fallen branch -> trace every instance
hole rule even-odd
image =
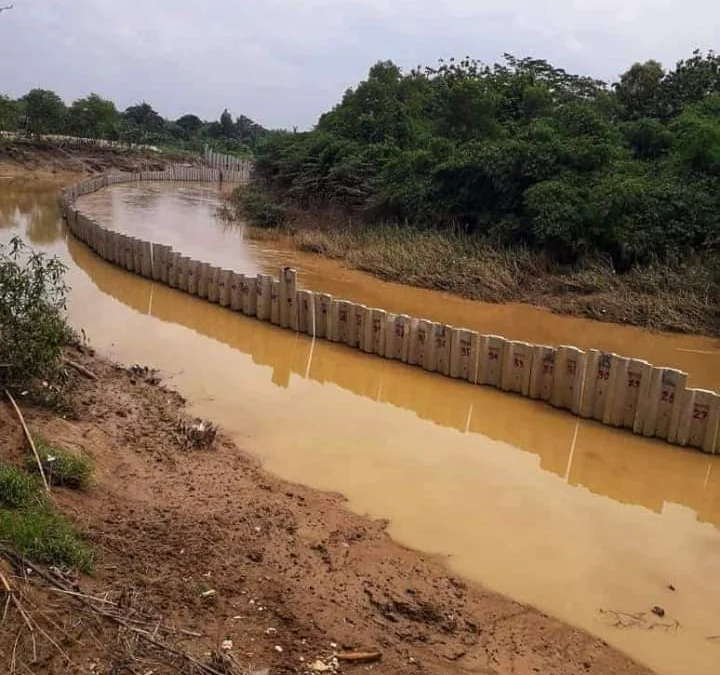
[[[19,419],[25,434],[27,440],[31,448],[38,466],[39,470],[46,492],[50,493],[50,488],[46,477],[42,463],[34,442],[25,422],[23,415],[9,391],[6,388],[5,393],[10,401]]]
[[[37,574],[52,586],[65,590],[70,590],[65,582],[53,576],[41,568],[22,556],[7,548],[0,546],[0,554],[4,555],[6,558],[20,570],[31,570]]]
[[[67,365],[74,369],[89,379],[96,381],[98,380],[98,377],[91,371],[82,365],[66,358],[63,358],[63,362]]]
[[[86,595],[75,591],[66,590],[62,588],[56,587],[48,590],[55,592],[69,595],[91,601],[106,604],[113,606],[117,606],[116,603],[106,599],[100,598],[93,596]]]
[[[197,668],[208,675],[224,675],[223,673],[205,664],[186,653],[156,640],[146,631],[130,626],[124,626],[134,632],[154,646],[178,657],[186,660],[191,663]],[[121,623],[118,619],[114,619]]]

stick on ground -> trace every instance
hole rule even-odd
[[[85,367],[80,364],[70,360],[64,357],[63,362],[77,371],[89,379],[96,381],[99,378],[94,373]]]
[[[50,492],[50,488],[46,477],[42,463],[34,442],[25,422],[23,415],[9,391],[6,388],[5,393],[10,401],[19,419],[29,444],[35,457],[39,470],[46,492]]]

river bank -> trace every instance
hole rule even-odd
[[[694,672],[712,672],[714,620],[697,597],[712,597],[712,576],[701,571],[715,567],[708,549],[718,475],[699,455],[624,436],[537,409],[520,399],[475,387],[467,387],[322,342],[316,343],[109,266],[68,233],[57,218],[57,191],[8,181],[4,208],[11,230],[24,231],[31,241],[65,261],[73,290],[68,311],[76,329],[84,328],[100,351],[121,362],[154,364],[188,399],[194,414],[219,421],[234,443],[286,480],[348,495],[353,512],[390,520],[388,533],[413,549],[442,552],[452,572],[535,606],[600,636],[661,672],[684,673],[692,661]],[[83,203],[99,218],[138,235],[150,228],[160,240],[214,260],[226,256],[244,272],[275,271],[282,264],[296,265],[306,285],[395,311],[421,312],[458,326],[470,318],[476,328],[554,343],[570,334],[592,345],[686,368],[697,383],[713,382],[714,358],[699,354],[717,348],[713,342],[688,336],[650,335],[635,329],[556,316],[524,305],[487,306],[446,295],[382,282],[319,257],[243,241],[242,231],[213,218],[223,195],[213,187],[194,184],[174,187],[148,183],[130,190],[111,188]],[[647,615],[655,603],[664,606],[670,624],[683,623],[676,633],[615,625],[607,611]],[[670,518],[680,504],[692,519]],[[669,582],[680,592],[667,591]]]
[[[390,673],[592,673],[639,674],[650,673],[599,640],[527,607],[450,575],[441,560],[398,546],[385,532],[386,524],[348,512],[341,497],[288,483],[269,475],[221,433],[210,450],[188,450],[182,430],[188,423],[180,396],[158,384],[157,374],[143,368],[123,368],[86,350],[72,352],[72,358],[99,377],[95,382],[74,373],[70,403],[72,414],[65,418],[25,406],[27,425],[68,450],[89,455],[95,464],[95,483],[86,493],[54,488],[54,500],[83,530],[97,554],[94,575],[78,579],[74,591],[118,604],[125,597],[128,618],[135,612],[160,624],[159,641],[206,663],[208,653],[227,651],[252,672],[270,668],[270,674],[304,672],[317,660],[331,665],[333,654],[381,652],[383,658],[375,670]],[[36,574],[24,579],[17,568],[12,580],[45,614],[34,614],[68,658],[47,641],[38,637],[40,662],[32,662],[30,634],[15,642],[24,618],[11,610],[0,640],[0,657],[7,668],[13,652],[36,673],[84,672],[107,673],[142,665],[156,673],[168,672],[183,659],[142,639],[133,640],[111,620],[87,621],[71,596],[57,595]],[[0,457],[18,462],[25,451],[22,431],[7,406],[0,409]],[[343,664],[345,673],[362,668]]]
[[[89,146],[77,146],[61,147],[48,142],[29,139],[20,139],[12,140],[0,138],[0,178],[25,177],[31,180],[50,179],[69,180],[73,176],[98,173],[110,170],[125,171],[160,170],[170,163],[201,163],[197,156],[178,153],[154,152],[143,149],[127,149]]]
[[[221,432],[210,450],[188,450],[183,432],[188,422],[182,397],[160,385],[158,375],[144,368],[124,368],[81,347],[69,355],[98,378],[92,381],[70,370],[69,414],[60,415],[21,404],[29,428],[70,452],[81,452],[94,460],[94,482],[87,492],[53,488],[53,503],[79,527],[96,553],[94,575],[60,580],[71,593],[60,593],[40,575],[2,561],[0,570],[43,633],[38,636],[24,630],[27,618],[12,605],[0,638],[0,658],[7,673],[28,666],[36,673],[147,671],[169,674],[192,658],[216,668],[231,656],[246,672],[295,673],[334,667],[333,654],[381,653],[377,672],[408,673],[593,673],[650,673],[602,641],[529,607],[450,575],[441,558],[424,555],[395,543],[386,532],[387,522],[352,514],[340,495],[313,490],[272,477]],[[21,465],[27,452],[22,430],[8,406],[0,406],[0,459]],[[61,163],[43,174],[26,173],[26,178],[51,178],[60,185],[73,175]],[[123,621],[92,612],[75,593],[98,599]],[[343,672],[365,668],[340,661]],[[150,641],[127,626],[149,631]]]
[[[512,249],[496,247],[479,239],[459,233],[418,230],[390,225],[362,225],[332,211],[305,211],[252,188],[240,188],[231,198],[228,214],[257,226],[250,231],[257,239],[279,239],[303,251],[341,261],[345,265],[374,275],[382,279],[428,289],[445,291],[470,299],[496,303],[518,302],[547,308],[557,313],[658,330],[720,336],[720,282],[717,256],[698,257],[678,265],[651,263],[637,266],[625,274],[616,274],[609,259],[591,258],[574,266],[561,266],[543,254],[523,248]]]

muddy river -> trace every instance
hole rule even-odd
[[[672,675],[716,675],[720,669],[720,460],[575,418],[534,401],[459,382],[261,323],[130,274],[103,262],[68,234],[59,217],[54,189],[41,182],[0,180],[0,239],[19,232],[36,247],[57,254],[69,265],[70,321],[102,352],[124,362],[156,366],[190,400],[193,413],[216,420],[271,471],[285,478],[345,494],[354,510],[390,520],[390,533],[404,544],[445,557],[453,571],[595,633],[661,673]],[[495,306],[382,282],[332,262],[290,251],[275,243],[248,240],[242,227],[226,224],[217,214],[220,195],[214,186],[157,184],[116,186],[81,199],[82,207],[113,228],[172,245],[183,253],[252,274],[290,264],[298,268],[301,285],[374,306],[529,341],[600,348],[687,370],[692,386],[720,388],[720,340],[664,334],[564,317],[521,305]],[[656,604],[666,609],[662,619],[649,612]]]

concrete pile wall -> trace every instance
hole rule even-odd
[[[207,146],[205,146],[203,157],[204,162],[211,168],[216,169],[225,173],[230,172],[241,177],[237,179],[241,182],[246,182],[249,180],[252,167],[252,162],[248,160],[216,152],[211,149]]]
[[[76,198],[115,183],[143,180],[202,180],[206,181],[229,180],[220,168],[173,167],[165,171],[107,176],[87,180],[62,191],[61,203],[70,231],[107,261],[148,278],[274,325],[346,345],[371,354],[396,360],[447,376],[540,400],[584,418],[682,446],[688,446],[710,454],[720,452],[720,395],[715,391],[687,388],[687,373],[616,354],[590,350],[585,351],[570,345],[552,346],[531,344],[401,314],[397,315],[321,293],[298,288],[296,270],[284,267],[277,279],[264,274],[250,276],[190,258],[166,245],[148,242],[107,229],[77,210]],[[236,171],[237,181],[247,174]]]

